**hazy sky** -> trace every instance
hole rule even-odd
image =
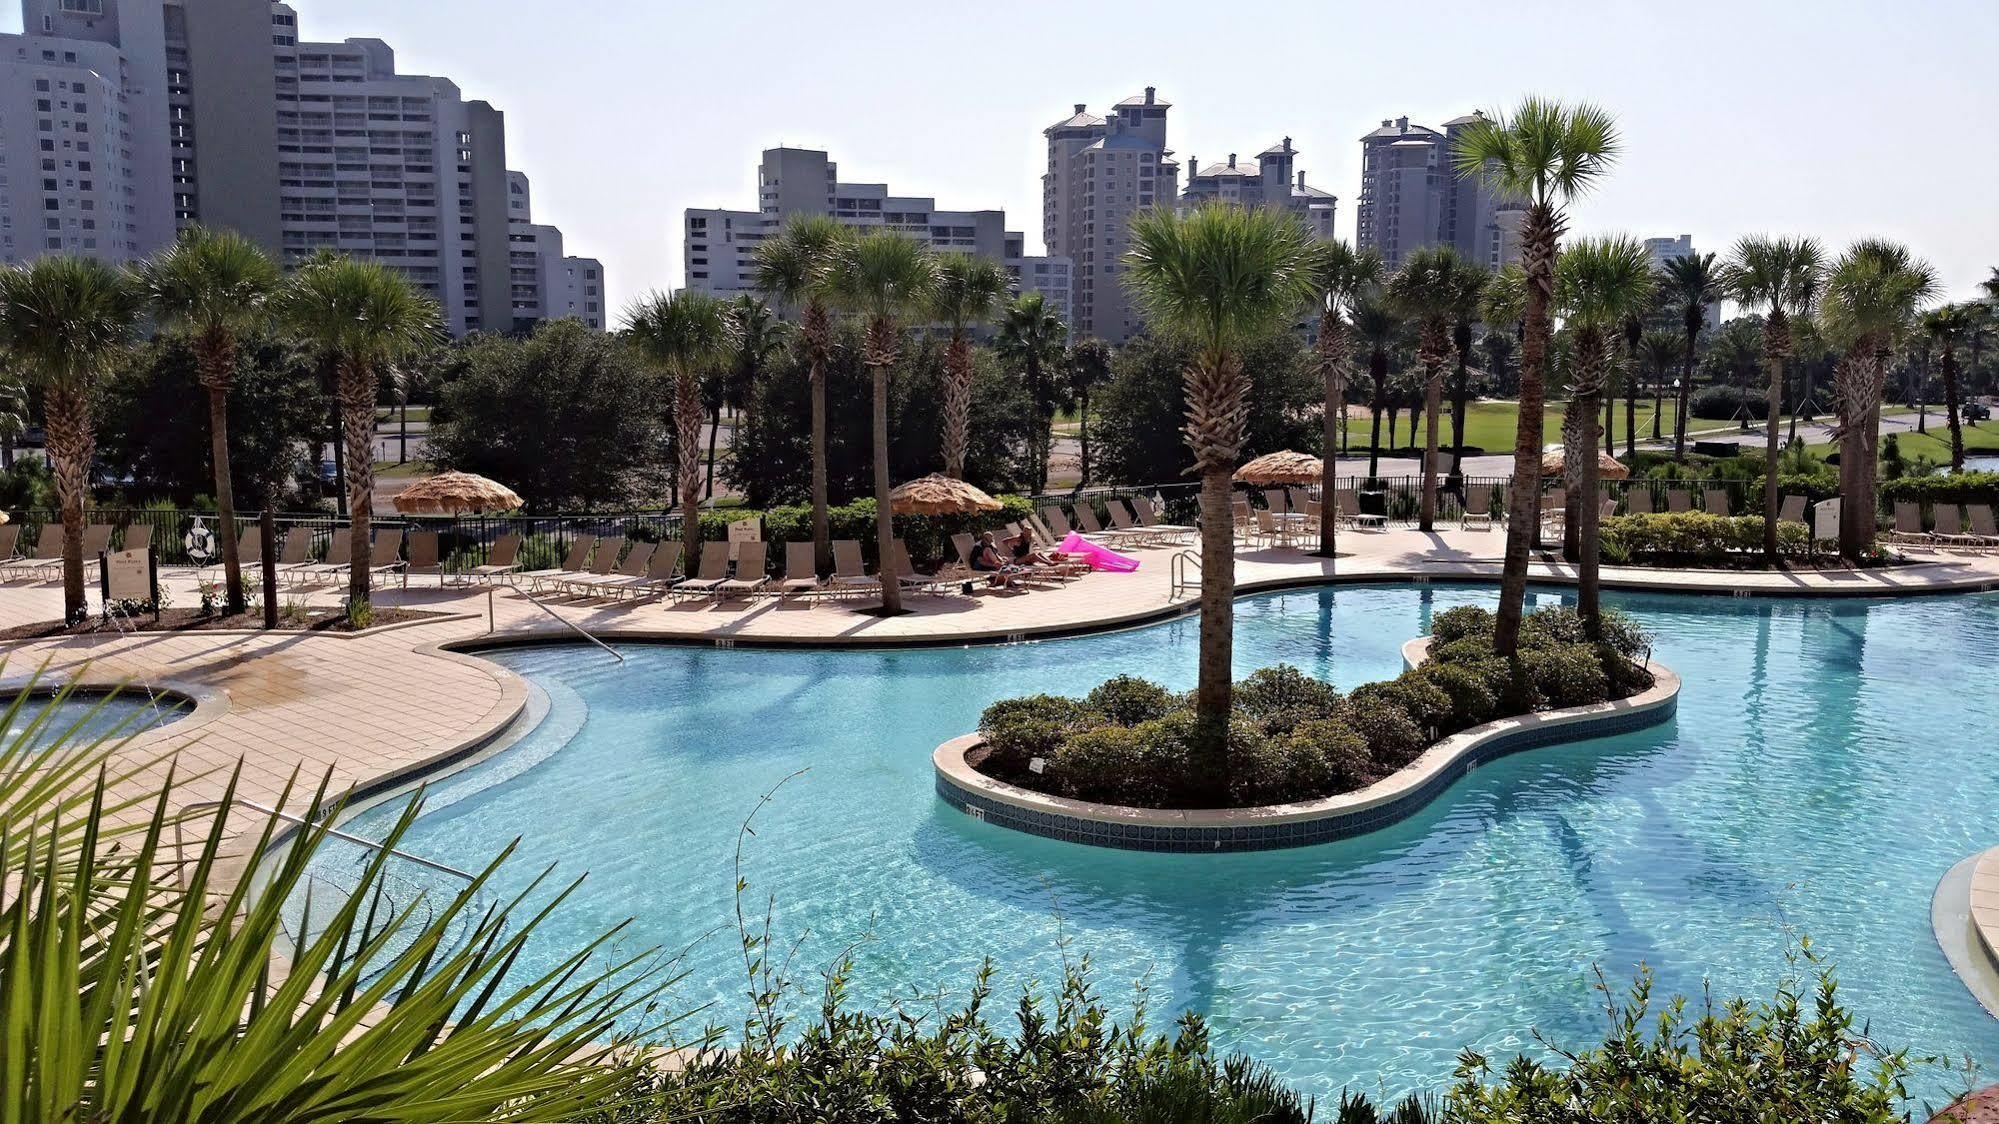
[[[605,260],[615,308],[648,289],[681,283],[680,216],[686,206],[753,207],[759,151],[781,143],[829,149],[845,180],[880,182],[953,208],[1004,207],[1032,253],[1039,244],[1043,129],[1085,101],[1094,112],[1151,84],[1173,105],[1168,138],[1183,160],[1252,154],[1290,134],[1311,182],[1339,195],[1338,230],[1352,236],[1361,134],[1400,114],[1431,125],[1472,108],[1506,107],[1528,92],[1598,101],[1617,114],[1627,147],[1611,177],[1572,212],[1575,232],[1692,233],[1699,249],[1720,250],[1743,232],[1803,232],[1837,247],[1862,234],[1902,238],[1937,266],[1950,296],[1968,296],[1999,260],[1999,9],[1993,0],[1876,2],[1442,3],[1426,0],[1367,7],[1269,0],[1259,3],[1046,4],[665,2],[555,3],[548,0],[298,0],[301,38],[381,37],[395,47],[400,70],[444,75],[507,113],[509,163],[532,177],[536,218],[562,226],[571,251]]]

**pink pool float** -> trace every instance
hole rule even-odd
[[[1082,558],[1095,570],[1109,572],[1132,572],[1139,568],[1140,560],[1118,553],[1091,541],[1072,531],[1056,548],[1061,553]]]

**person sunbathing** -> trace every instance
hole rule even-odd
[[[994,534],[989,531],[982,534],[973,551],[970,566],[974,571],[990,574],[986,584],[998,588],[1012,588],[1017,580],[1018,569],[1009,560],[1008,556],[999,549]]]

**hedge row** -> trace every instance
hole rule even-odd
[[[1763,549],[1764,519],[1761,515],[1731,517],[1692,512],[1668,514],[1643,514],[1615,516],[1602,520],[1602,556],[1609,561],[1723,561],[1734,552],[1759,552]],[[1801,556],[1810,552],[1809,528],[1799,523],[1779,523],[1779,552],[1789,556]]]
[[[1929,503],[1990,504],[1999,505],[1999,472],[1985,471],[1915,477],[1905,477],[1883,482],[1879,487],[1883,503],[1890,504],[1896,501]]]
[[[1607,614],[1603,641],[1588,640],[1573,609],[1551,608],[1531,613],[1524,624],[1518,665],[1494,654],[1490,613],[1466,607],[1437,615],[1431,661],[1394,679],[1362,686],[1346,696],[1288,664],[1261,670],[1236,684],[1229,730],[1227,788],[1203,772],[1194,750],[1195,720],[1190,698],[1127,675],[1104,682],[1084,698],[1039,695],[1003,700],[988,707],[979,721],[987,753],[977,767],[998,779],[1055,795],[1123,806],[1174,808],[1260,805],[1300,801],[1357,789],[1408,765],[1438,738],[1493,720],[1546,707],[1572,707],[1624,696],[1651,684],[1639,658],[1646,640],[1624,617]]]

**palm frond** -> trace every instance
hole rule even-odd
[[[624,330],[629,341],[644,357],[678,375],[699,373],[721,362],[734,342],[733,327],[722,300],[690,289],[669,294],[653,293],[639,299],[626,311]]]
[[[1646,311],[1656,284],[1649,254],[1641,243],[1627,235],[1576,240],[1563,250],[1556,264],[1556,300],[1570,325],[1604,334],[1621,331],[1628,320]]]
[[[838,246],[827,273],[826,291],[835,305],[871,321],[896,322],[924,309],[936,284],[936,259],[925,246],[907,234],[873,229]]]
[[[21,267],[0,269],[0,341],[21,375],[29,382],[46,387],[83,389],[107,372],[109,365],[133,343],[141,303],[138,289],[125,274],[95,259],[67,256],[47,256]]]
[[[1142,213],[1129,226],[1131,248],[1125,258],[1125,284],[1157,327],[1187,336],[1208,353],[1225,353],[1272,332],[1313,305],[1316,294],[1312,252],[1304,228],[1291,217],[1264,210],[1209,203],[1184,216],[1160,208]]]
[[[935,280],[927,302],[928,316],[960,333],[967,326],[985,321],[1008,295],[1011,280],[1003,266],[988,259],[962,253],[945,253],[936,258]]]
[[[1466,126],[1456,140],[1451,158],[1460,178],[1480,178],[1500,194],[1555,208],[1593,188],[1621,152],[1621,140],[1612,114],[1588,102],[1572,105],[1556,100],[1529,96],[1510,117],[1497,111]]]
[[[212,231],[195,226],[182,231],[175,241],[135,267],[137,283],[161,325],[198,335],[216,331],[239,333],[261,322],[282,279],[278,267],[255,243],[232,231]]]

